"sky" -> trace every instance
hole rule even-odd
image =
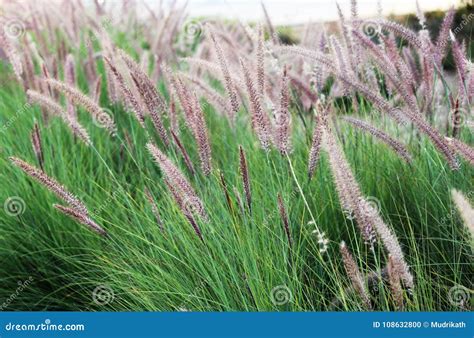
[[[337,20],[336,0],[265,0],[264,3],[274,24],[295,24],[304,23],[310,21],[315,22]],[[223,16],[233,18],[237,18],[244,21],[253,21],[263,18],[260,0],[189,0],[188,5],[188,12],[190,16]],[[403,14],[416,12],[416,0],[380,0],[384,15],[391,14]],[[460,0],[419,0],[419,4],[423,11],[428,11],[438,9],[447,9],[453,4],[458,4]],[[360,17],[371,17],[376,15],[378,0],[358,0]],[[337,0],[347,16],[350,12],[350,0]],[[151,0],[145,0],[150,3],[154,2]]]

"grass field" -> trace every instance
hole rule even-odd
[[[201,169],[199,143],[181,113],[177,132],[193,163],[195,175],[190,172],[176,143],[166,147],[147,114],[144,129],[122,102],[112,103],[106,82],[110,75],[102,58],[96,58],[97,73],[102,79],[99,104],[115,122],[117,133],[111,136],[84,108],[77,106],[77,119],[89,133],[91,146],[84,144],[61,119],[35,104],[29,104],[24,85],[16,80],[11,66],[5,62],[0,71],[0,128],[0,202],[5,204],[0,213],[0,305],[3,310],[220,311],[260,311],[393,310],[402,308],[408,311],[459,310],[472,309],[472,236],[451,199],[451,188],[460,191],[472,202],[474,198],[473,166],[466,159],[460,159],[460,169],[452,170],[445,158],[429,139],[411,123],[402,125],[388,118],[360,93],[341,98],[326,89],[324,95],[331,104],[331,131],[342,148],[362,194],[395,234],[414,279],[414,287],[401,286],[402,306],[397,298],[397,283],[386,266],[390,256],[379,238],[372,247],[364,243],[356,219],[343,209],[325,145],[312,179],[308,179],[308,159],[319,110],[317,104],[304,109],[298,88],[292,88],[288,113],[292,151],[263,150],[251,125],[252,104],[243,99],[234,124],[204,95],[200,99],[212,154],[210,175],[205,175]],[[103,237],[53,207],[59,200],[54,194],[13,165],[9,157],[17,157],[39,168],[38,158],[32,146],[31,133],[36,122],[40,130],[44,172],[64,186],[86,205],[92,219],[108,232]],[[163,173],[147,149],[147,142],[155,143],[187,178],[201,200],[209,219],[193,217],[202,234],[202,241],[164,181]],[[409,165],[384,143],[340,118],[345,115],[355,116],[371,123],[406,145],[413,160]],[[93,87],[81,59],[85,41],[79,37],[67,50],[76,58],[76,86],[92,97]],[[345,268],[340,249],[341,240],[345,242],[362,276],[371,306],[367,305]],[[142,51],[134,49],[132,33],[114,25],[111,36],[116,45],[138,57]],[[456,137],[468,146],[474,142],[469,122],[472,117],[471,104],[462,107],[465,120]],[[245,151],[251,189],[251,209],[247,206],[239,159],[239,145]],[[159,93],[169,108],[171,88],[164,74],[155,79]],[[197,74],[209,80],[217,94],[226,99],[225,81]],[[427,119],[443,135],[451,136],[451,129],[446,130],[435,110],[435,116]],[[288,217],[290,242],[278,204],[279,193]],[[161,228],[146,193],[150,192],[162,221]],[[175,73],[192,71],[167,59]],[[279,89],[279,75],[269,78],[267,86]],[[172,130],[167,112],[161,112],[167,133]],[[447,93],[437,101],[448,107],[449,98]],[[391,104],[400,101],[380,89]],[[40,65],[35,63],[37,77],[43,76]],[[58,95],[55,99],[65,107],[66,100]],[[63,79],[64,69],[60,66],[57,78]],[[100,41],[95,41],[94,50],[101,51]],[[208,39],[203,32],[197,43]],[[216,25],[221,35],[227,28]],[[193,45],[187,56],[200,48]],[[34,37],[34,29],[24,34]]]

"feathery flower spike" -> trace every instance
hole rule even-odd
[[[275,143],[281,154],[285,154],[290,151],[289,138],[290,138],[291,118],[289,110],[289,93],[288,80],[287,69],[286,64],[284,67],[281,81],[280,106],[275,115]]]
[[[118,70],[113,64],[109,58],[104,56],[104,61],[105,59],[106,64],[110,69],[116,80],[124,96],[129,109],[131,109],[134,114],[142,127],[145,128],[144,119],[144,115],[139,103],[135,96],[131,90],[127,85],[122,75]]]
[[[408,163],[409,163],[413,160],[404,145],[384,132],[374,127],[368,123],[345,115],[342,119],[350,123],[356,127],[360,129],[369,133],[375,137],[379,139],[389,146],[402,158]]]
[[[203,236],[199,226],[194,218],[193,212],[189,206],[183,198],[183,197],[175,186],[173,186],[171,182],[165,179],[165,183],[173,198],[184,215],[193,228],[200,240],[204,242]]]
[[[114,122],[110,116],[91,99],[74,87],[68,85],[64,83],[54,79],[45,79],[46,83],[50,84],[52,87],[61,92],[74,102],[76,104],[84,107],[93,117],[96,121],[100,121],[101,126],[104,126],[110,133],[114,134],[116,130]]]
[[[39,123],[35,122],[31,135],[31,140],[34,152],[42,172],[43,171],[44,173],[44,157],[43,153],[41,135],[38,124]]]
[[[457,139],[453,138],[446,138],[447,141],[452,148],[472,165],[474,166],[474,148],[468,145]]]
[[[404,306],[403,293],[401,282],[400,272],[398,270],[398,266],[396,262],[390,254],[388,258],[387,269],[388,279],[393,298],[398,311],[402,310]]]
[[[212,27],[208,25],[209,35],[212,41],[220,66],[223,78],[225,83],[225,87],[229,97],[230,105],[232,109],[231,114],[231,120],[233,121],[239,109],[239,104],[238,97],[233,79],[232,78],[229,70],[224,52],[221,46],[216,37]]]
[[[159,213],[158,207],[153,197],[148,189],[148,188],[145,187],[144,191],[147,199],[149,203],[151,206],[153,215],[154,215],[156,220],[159,227],[162,232],[164,231],[164,226]]]
[[[66,113],[60,105],[52,99],[35,91],[31,90],[27,90],[27,95],[30,101],[34,102],[38,104],[45,109],[46,109],[59,116],[71,129],[74,135],[81,139],[86,145],[92,145],[91,141],[87,131],[77,120],[73,115]]]
[[[68,54],[66,58],[65,64],[64,67],[64,77],[65,83],[69,85],[74,87],[76,84],[75,64],[73,55],[72,54]],[[71,100],[67,98],[67,110],[70,115],[76,117],[77,113],[75,108]]]
[[[455,189],[451,189],[451,195],[454,202],[466,227],[468,228],[471,234],[473,241],[474,239],[474,210],[473,208],[465,196],[459,191]]]
[[[78,198],[68,191],[67,192],[66,188],[53,179],[48,176],[40,170],[26,162],[18,158],[14,157],[9,157],[10,161],[28,175],[44,186],[50,191],[57,195],[61,199],[80,213],[88,216],[88,212],[86,207]]]
[[[364,302],[366,308],[371,309],[371,303],[369,294],[367,290],[363,276],[358,267],[352,255],[348,249],[344,241],[340,244],[340,250],[342,257],[346,273],[350,280],[354,289]]]
[[[86,226],[93,231],[102,236],[107,236],[107,232],[100,226],[96,223],[86,214],[79,212],[77,209],[73,208],[66,207],[58,204],[53,204],[53,208],[54,207],[66,215],[74,219],[80,223]]]
[[[240,59],[240,62],[245,80],[251,108],[251,116],[252,126],[254,129],[261,144],[263,149],[267,151],[269,150],[271,141],[271,128],[269,119],[265,111],[263,110],[260,96],[255,88],[254,83],[251,76],[250,70],[242,59]]]
[[[247,162],[245,154],[243,147],[239,145],[239,163],[240,171],[242,178],[244,191],[248,207],[250,212],[251,212],[251,208],[252,200],[251,194],[250,179],[248,169]]]
[[[265,79],[264,56],[265,58],[264,51],[264,34],[263,27],[259,24],[258,30],[256,54],[257,66],[257,80],[258,92],[263,100],[265,93]]]
[[[193,93],[192,97],[194,116],[194,122],[195,128],[194,132],[198,150],[201,166],[202,171],[205,176],[208,176],[211,172],[211,150],[208,132],[205,119],[204,114],[198,99],[196,93]]]
[[[310,148],[308,163],[308,179],[311,179],[314,173],[316,167],[318,163],[320,157],[320,153],[322,142],[323,130],[327,122],[326,112],[325,112],[327,108],[322,108],[319,114],[316,115],[316,124],[313,132],[311,150]]]
[[[188,181],[178,168],[174,165],[168,157],[164,154],[152,143],[148,143],[147,148],[154,159],[167,179],[179,192],[183,197],[183,201],[186,205],[186,208],[190,208],[194,212],[198,214],[202,218],[207,221],[208,217],[202,202]]]

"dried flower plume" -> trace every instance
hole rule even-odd
[[[242,146],[239,146],[239,157],[240,171],[242,178],[244,191],[249,211],[251,211],[252,199],[250,183],[250,178],[248,169],[246,156],[244,150]]]
[[[31,140],[34,152],[41,170],[44,172],[44,156],[42,146],[41,134],[39,128],[38,124],[39,123],[35,122],[31,135]]]
[[[202,202],[189,182],[181,172],[171,161],[168,157],[164,154],[152,143],[148,143],[147,148],[162,171],[169,183],[174,187],[181,197],[182,200],[188,211],[190,210],[198,215],[205,220],[209,219]]]
[[[364,278],[357,265],[352,255],[349,251],[345,243],[346,242],[341,242],[340,249],[346,273],[350,280],[354,289],[364,302],[366,308],[371,309],[371,303],[369,294],[365,284]]]
[[[473,239],[474,239],[474,209],[471,205],[467,198],[459,191],[455,189],[451,189],[451,195],[453,200],[459,212],[464,223],[469,230]]]

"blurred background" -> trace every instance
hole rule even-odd
[[[116,17],[111,19],[127,21],[123,14],[135,12],[136,16],[146,22],[162,9],[166,12],[172,8],[177,11],[184,9],[183,21],[195,20],[200,23],[209,20],[226,21],[239,21],[252,25],[257,22],[265,20],[265,9],[277,31],[281,42],[285,44],[298,43],[307,24],[316,25],[330,33],[338,30],[339,23],[337,6],[339,6],[345,17],[350,18],[351,0],[196,0],[77,0],[73,2],[81,6],[88,7],[92,16],[96,15],[96,8],[104,6]],[[447,10],[453,6],[456,10],[453,28],[456,39],[464,44],[468,57],[471,61],[474,53],[473,35],[474,29],[474,0],[357,0],[358,16],[363,19],[385,17],[398,22],[418,32],[421,28],[416,14],[419,7],[426,17],[426,25],[432,38],[436,38],[442,21]],[[43,10],[47,12],[53,10],[57,11],[60,17],[69,0],[55,0],[49,1],[39,0],[44,2]],[[32,6],[31,0],[0,0],[0,19],[12,3],[21,3],[25,9]],[[453,56],[449,55],[444,61],[444,65],[447,71],[454,70]],[[32,18],[25,17],[25,12],[13,13],[21,23],[29,22]],[[5,55],[0,47],[0,59],[4,59]],[[400,48],[406,42],[399,40]],[[27,24],[24,28],[28,29]]]
[[[279,25],[301,24],[309,21],[316,22],[330,21],[338,19],[336,6],[336,0],[265,0],[264,3],[270,16],[274,24]],[[262,18],[261,2],[257,0],[192,0],[188,2],[188,11],[191,16],[210,16],[234,18],[244,21],[256,21]],[[416,12],[416,0],[363,0],[358,2],[359,13],[360,17],[364,18],[377,16],[381,7],[383,16],[394,14],[407,14]],[[461,6],[463,1],[455,0],[418,0],[419,5],[423,11],[442,11],[446,10],[451,6]],[[338,0],[337,2],[343,11],[349,13],[350,11],[350,0]],[[158,3],[155,1],[147,0],[150,5]],[[186,1],[180,1],[184,4]]]

